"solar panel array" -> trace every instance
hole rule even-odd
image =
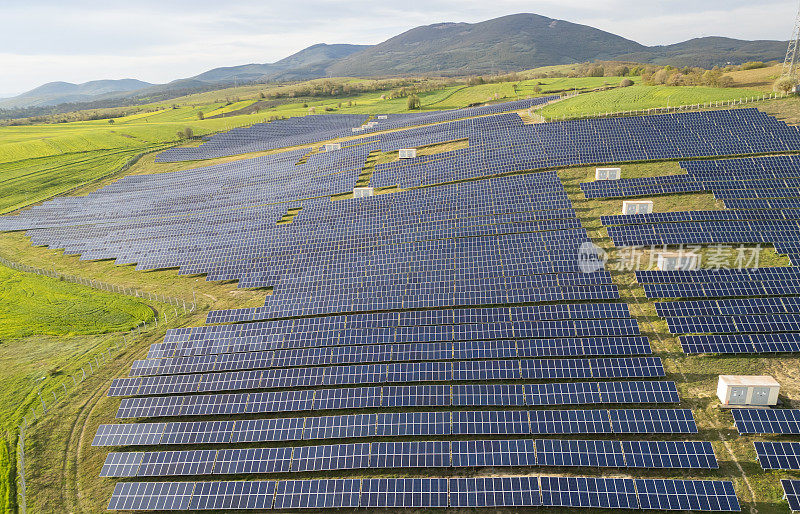
[[[117,484],[109,505],[109,510],[195,510],[218,509],[311,509],[374,507],[414,508],[523,507],[568,507],[724,511],[741,511],[731,482],[710,480],[668,480],[615,478],[514,476],[489,478],[405,478],[208,482],[125,482]]]
[[[178,172],[127,177],[84,197],[59,198],[0,221],[0,230],[26,230],[34,244],[60,248],[83,259],[111,259],[145,269],[178,268],[180,274],[206,274],[209,280],[237,280],[240,287],[271,287],[262,307],[210,311],[206,326],[171,329],[124,377],[113,380],[108,396],[119,397],[118,423],[100,425],[92,445],[118,448],[107,456],[103,477],[219,477],[205,482],[119,482],[109,507],[127,510],[273,509],[280,508],[565,506],[662,509],[735,510],[739,507],[730,482],[618,478],[532,477],[453,478],[461,468],[531,467],[707,470],[718,467],[710,442],[682,440],[699,429],[690,410],[662,406],[680,402],[675,382],[662,380],[665,370],[600,261],[555,171],[528,171],[580,164],[793,151],[800,149],[797,130],[753,110],[696,113],[527,125],[514,113],[546,98],[457,112],[390,115],[355,133],[363,136],[330,153],[311,150],[320,140],[352,135],[367,117],[330,115],[275,122],[215,136],[198,148],[170,150],[159,158],[169,160],[227,155],[292,145],[299,150]],[[684,290],[695,301],[658,305],[674,332],[709,327],[701,336],[743,337],[739,347],[800,342],[769,340],[775,322],[789,328],[800,311],[786,292],[766,302],[721,302],[713,296],[724,283],[771,292],[800,277],[756,272],[738,276],[640,276],[653,295]],[[365,198],[335,199],[354,188],[371,153],[466,140],[467,148],[378,165],[371,178],[374,186],[400,185],[414,188]],[[778,216],[689,216],[682,220],[614,218],[616,228],[648,223],[739,223],[737,230],[782,234],[800,215],[787,209]],[[375,470],[437,468],[446,478],[380,479]],[[282,480],[281,473],[318,473],[311,480]],[[276,480],[222,481],[271,474]],[[329,478],[337,470],[349,470],[350,478]],[[292,209],[292,223],[277,224]]]
[[[387,114],[385,119],[355,114],[324,114],[290,118],[233,129],[210,137],[201,146],[186,148],[172,148],[161,153],[156,157],[156,162],[170,162],[207,159],[309,144],[321,141],[350,137],[357,134],[405,128],[417,125],[436,124],[478,116],[484,116],[525,109],[544,104],[558,98],[557,96],[545,96],[541,97],[454,110],[399,114]],[[372,122],[373,126],[364,126],[367,121]]]

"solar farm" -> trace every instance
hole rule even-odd
[[[775,376],[785,387],[778,407],[720,409],[712,388],[698,396],[691,373],[699,367],[716,377],[741,367],[764,374],[774,371],[773,358],[794,369],[800,346],[800,149],[800,130],[754,108],[528,123],[519,114],[558,98],[541,97],[466,109],[390,115],[311,115],[238,128],[212,136],[198,146],[166,149],[155,162],[199,161],[186,170],[127,176],[83,196],[62,196],[0,219],[0,231],[23,231],[33,245],[57,249],[86,261],[112,260],[143,273],[166,269],[261,292],[264,305],[208,311],[205,324],[170,329],[106,389],[117,413],[97,428],[90,445],[107,455],[96,479],[114,485],[106,504],[113,511],[366,510],[563,508],[740,512],[800,511],[800,415],[791,374]],[[792,265],[618,272],[605,258],[626,248],[673,248],[685,245],[767,246]],[[593,216],[592,205],[617,213],[623,200],[713,194],[715,209]],[[397,150],[431,148],[465,140],[459,149],[368,164]],[[680,171],[671,175],[626,177],[624,171],[666,161]],[[620,180],[592,180],[584,170],[611,164],[623,168]],[[202,160],[280,149],[287,151],[207,165]]]

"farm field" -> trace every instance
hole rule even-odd
[[[554,120],[564,117],[592,116],[604,113],[699,104],[704,104],[708,102],[726,101],[760,97],[765,93],[761,91],[737,88],[714,88],[699,86],[658,86],[634,85],[629,87],[576,96],[545,107],[539,112],[548,120]]]

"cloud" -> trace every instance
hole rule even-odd
[[[276,61],[317,42],[373,44],[416,26],[444,21],[475,22],[517,12],[533,12],[551,17],[591,25],[649,45],[671,43],[705,35],[719,35],[749,39],[788,39],[797,6],[790,0],[764,0],[756,6],[749,0],[676,0],[664,1],[628,0],[495,0],[491,2],[462,0],[407,0],[401,4],[372,0],[294,0],[290,2],[243,0],[224,2],[217,0],[144,0],[124,4],[85,0],[36,0],[4,0],[3,11],[4,30],[0,34],[0,92],[20,92],[52,80],[82,82],[95,79],[131,77],[160,83],[197,74],[213,67]]]

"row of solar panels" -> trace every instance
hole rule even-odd
[[[303,366],[326,366],[346,364],[436,360],[465,360],[495,358],[559,357],[574,355],[603,355],[650,354],[649,343],[617,345],[613,339],[594,338],[591,345],[567,336],[573,330],[564,330],[567,339],[533,339],[452,342],[428,342],[393,344],[389,345],[375,344],[352,346],[333,346],[232,353],[196,355],[181,357],[139,360],[135,361],[130,372],[130,376],[137,376],[276,368]],[[632,325],[639,331],[634,318],[610,324],[592,332],[601,334],[605,331],[624,334],[623,326]],[[497,336],[506,337],[506,333],[498,333]]]
[[[572,356],[633,355],[651,353],[649,341],[643,336],[525,339],[513,340],[507,339],[442,341],[451,338],[443,331],[436,331],[433,336],[413,343],[384,344],[396,337],[392,330],[380,329],[365,329],[317,331],[289,334],[270,334],[258,329],[248,331],[199,334],[196,339],[185,341],[154,343],[148,352],[146,363],[157,361],[179,363],[182,358],[195,357],[201,360],[211,356],[273,351],[275,359],[288,355],[304,356],[321,349],[332,355],[358,353],[351,345],[379,346],[392,350],[390,355],[412,356],[406,360],[417,360],[416,355],[426,355],[438,347],[461,360],[483,357],[549,357]],[[341,352],[334,352],[337,347],[349,348]],[[409,346],[416,351],[409,354],[405,348]],[[304,352],[290,354],[288,350],[301,350]],[[463,337],[453,335],[453,339]],[[432,332],[425,331],[426,336]]]
[[[537,506],[666,510],[726,511],[739,512],[741,508],[731,481],[569,477],[521,477],[462,478],[405,478],[302,480],[230,482],[123,482],[116,485],[109,506],[109,510],[147,510],[274,509],[380,508],[412,508],[533,507]]]
[[[343,410],[408,407],[491,406],[524,406],[636,403],[676,403],[680,401],[675,383],[670,381],[637,381],[633,382],[553,382],[538,384],[479,384],[364,387],[311,390],[276,391],[211,395],[164,396],[124,398],[116,414],[117,418],[230,415],[278,412],[297,412],[313,410]]]
[[[468,411],[438,412],[399,412],[326,416],[195,422],[144,423],[100,425],[92,446],[113,446],[173,444],[210,444],[373,437],[472,435],[624,433],[631,434],[659,433],[674,434],[698,433],[692,412],[687,409],[613,409],[607,410]]]
[[[113,379],[108,396],[135,396],[230,391],[237,390],[287,388],[341,385],[455,381],[516,380],[615,378],[661,377],[665,375],[660,357],[625,357],[620,358],[495,360],[416,362],[381,364],[346,365],[326,367],[285,368],[198,374],[149,376]]]
[[[109,453],[100,472],[100,477],[143,477],[317,472],[362,469],[475,467],[539,466],[641,468],[717,469],[718,465],[711,443],[702,441],[652,441],[513,439],[512,440],[422,441],[358,443],[317,446],[169,451],[129,452]],[[780,457],[793,459],[795,467],[774,469],[797,469],[798,458],[795,447],[790,454],[783,450]],[[768,455],[775,456],[777,449]]]

